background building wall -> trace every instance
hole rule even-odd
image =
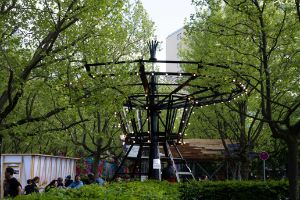
[[[184,28],[181,28],[171,34],[166,38],[166,60],[171,60],[178,61],[180,60],[178,55],[180,46],[182,46],[182,39],[184,35]],[[166,66],[166,72],[180,72],[181,70],[180,65],[178,64],[173,64],[167,63]]]

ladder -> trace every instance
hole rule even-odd
[[[138,144],[131,144],[127,151],[127,152],[124,158],[116,171],[113,180],[118,176],[122,176],[126,175],[132,179],[137,179],[143,180],[143,177],[148,177],[148,169],[144,169],[144,167],[149,168],[144,165],[149,163],[149,143],[142,143]],[[189,181],[195,179],[186,161],[182,156],[182,155],[177,147],[176,143],[173,141],[165,141],[163,142],[159,142],[160,149],[164,151],[164,157],[161,157],[161,161],[166,161],[169,159],[173,162],[173,166],[176,170],[176,178],[177,182],[184,182]],[[130,172],[123,172],[121,169],[125,167],[128,161],[132,162],[132,167]],[[136,152],[134,156],[130,156],[132,152]],[[171,149],[171,147],[174,153],[175,152],[173,156]],[[160,150],[160,154],[162,153]]]
[[[173,166],[176,170],[176,176],[177,182],[188,182],[191,180],[195,180],[194,176],[186,161],[182,156],[175,142],[173,141],[171,142],[166,141],[165,144],[164,148],[166,157],[172,161],[173,165]],[[171,147],[173,147],[174,148],[177,155],[172,155]],[[170,143],[170,146],[169,144]]]

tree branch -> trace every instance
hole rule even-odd
[[[3,130],[11,128],[16,126],[25,124],[31,122],[36,122],[46,120],[48,118],[49,118],[54,115],[65,110],[66,108],[67,107],[63,107],[61,108],[57,108],[49,112],[44,115],[37,117],[27,118],[19,120],[16,122],[8,124],[4,124],[0,126],[0,130]]]

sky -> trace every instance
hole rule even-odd
[[[161,46],[162,50],[161,52],[157,52],[157,56],[156,56],[158,60],[165,60],[165,54],[166,43],[165,41],[166,37],[184,26],[184,20],[187,19],[188,21],[190,14],[194,13],[194,6],[191,5],[191,0],[141,0],[144,7],[148,13],[151,19],[155,22],[156,30],[156,34],[158,41],[163,42]]]

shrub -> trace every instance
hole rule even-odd
[[[202,200],[274,200],[285,199],[288,195],[288,183],[285,181],[269,181],[265,182],[261,181],[207,181],[178,184],[171,184],[167,182],[147,181],[145,182],[133,182],[111,183],[108,184],[103,187],[96,185],[90,185],[84,186],[79,189],[66,189],[68,190],[60,189],[52,190],[48,193],[27,195],[28,196],[20,196],[15,199],[23,200],[40,200],[83,199],[124,200]]]
[[[95,184],[91,185],[84,186],[78,189],[68,189],[66,190],[62,189],[58,189],[52,190],[47,193],[27,195],[25,196],[19,196],[14,199],[31,200],[42,200],[79,199],[92,199],[115,200],[115,199],[122,200],[140,200],[138,199],[147,200],[174,200],[179,199],[180,196],[178,188],[179,184],[171,184],[167,182],[147,181],[145,182],[135,182],[111,183],[104,186],[104,187],[96,185]]]
[[[193,182],[186,184],[182,184],[180,188],[181,198],[179,199],[188,200],[242,200],[274,200],[285,199],[288,195],[288,183],[285,181],[269,181],[265,182],[261,181],[218,181],[214,182],[208,181],[204,181],[200,182]]]

